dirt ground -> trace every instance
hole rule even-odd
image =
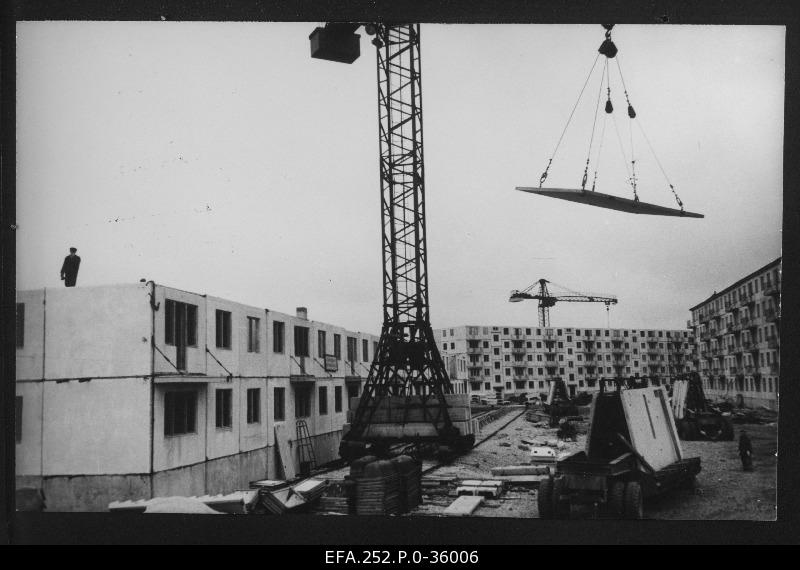
[[[752,472],[743,472],[738,455],[737,441],[726,442],[693,441],[681,442],[684,457],[701,457],[701,470],[694,490],[676,490],[645,502],[645,517],[655,519],[714,520],[775,520],[776,504],[777,427],[773,425],[738,425],[736,434],[743,426],[752,440],[754,455]],[[491,467],[527,464],[530,460],[529,446],[520,440],[525,440],[537,444],[556,440],[555,430],[539,427],[525,420],[524,414],[499,431],[497,435],[448,465],[441,467],[431,474],[437,477],[454,477],[460,479],[491,479]],[[511,486],[500,499],[487,499],[472,515],[479,517],[538,517],[535,488]],[[424,504],[413,511],[410,516],[430,515],[437,516],[455,499],[455,485],[427,490]],[[584,448],[586,434],[579,434],[577,442],[561,442],[558,454],[567,454]],[[483,434],[490,433],[511,419],[516,412],[511,413],[484,427]]]

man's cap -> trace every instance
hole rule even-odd
[[[77,252],[77,248],[73,247],[71,247],[69,248],[70,252]]]

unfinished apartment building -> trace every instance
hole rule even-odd
[[[701,303],[691,308],[693,326],[698,340],[697,367],[703,380],[707,396],[714,398],[732,398],[749,406],[765,406],[777,410],[780,354],[779,329],[781,289],[781,257],[770,263],[711,296]]]
[[[266,478],[283,478],[283,457],[279,456],[276,443],[288,443],[291,464],[297,472],[310,462],[305,445],[298,445],[297,419],[305,422],[317,465],[336,459],[349,399],[359,395],[379,338],[308,319],[304,308],[291,315],[145,282],[131,285],[46,289],[17,292],[16,403],[16,485],[43,489],[48,510],[105,510],[110,501],[173,495],[198,495],[224,493],[248,487],[250,481]]]
[[[598,390],[600,378],[648,377],[656,385],[668,383],[673,375],[693,370],[693,336],[690,330],[582,328],[557,328],[494,326],[460,326],[446,329],[435,329],[435,335],[452,378],[466,382],[471,393],[480,397],[503,398],[522,394],[539,396],[547,393],[551,382],[563,378],[571,395]]]

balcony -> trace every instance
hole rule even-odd
[[[778,374],[779,372],[779,364],[775,363],[770,363],[768,369],[769,367],[769,372],[773,374]]]
[[[552,375],[547,375],[546,377],[545,375],[545,380],[549,382],[553,382],[559,380],[560,378],[560,376]]]
[[[766,284],[763,290],[764,295],[773,296],[780,295],[780,283],[770,283],[772,282]]]
[[[756,368],[752,365],[747,365],[743,367],[745,373],[748,374],[753,374],[756,370]]]
[[[773,349],[778,349],[780,345],[779,341],[779,337],[775,335],[767,336],[766,340],[768,348]]]
[[[748,305],[754,301],[754,295],[751,293],[743,293],[745,294],[740,294],[739,302],[744,306]]]
[[[746,328],[750,326],[752,321],[753,320],[748,317],[741,317],[739,320],[739,325],[740,329],[742,328]]]
[[[715,327],[709,327],[707,334],[712,337],[718,336],[717,335],[717,328]]]
[[[523,374],[516,374],[511,378],[516,382],[525,382],[529,379],[527,375]],[[524,386],[525,385],[521,386],[524,387]]]
[[[780,318],[780,312],[772,308],[764,310],[765,319],[769,322],[777,322]]]
[[[729,376],[735,376],[739,371],[740,370],[736,367],[734,366],[727,368]]]
[[[511,349],[511,353],[517,355],[522,354],[523,356],[526,352],[526,349],[523,347],[515,347]]]
[[[724,301],[724,310],[727,312],[732,310],[734,305],[732,301]]]
[[[478,347],[468,347],[466,350],[467,354],[482,354],[483,350],[482,348]]]

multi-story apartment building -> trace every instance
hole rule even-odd
[[[529,395],[547,394],[551,381],[561,378],[565,381],[571,394],[596,391],[601,378],[647,377],[655,385],[667,383],[673,375],[693,370],[693,336],[689,330],[646,330],[598,328],[485,326],[460,326],[446,329],[435,329],[435,336],[448,365],[451,378],[465,383],[472,394],[503,397],[525,393]]]
[[[247,487],[252,480],[283,477],[276,449],[275,427],[282,424],[288,438],[295,470],[299,470],[296,419],[306,420],[318,465],[335,459],[350,397],[359,395],[379,338],[308,319],[304,307],[292,315],[149,283],[130,285],[48,289],[17,292],[16,459],[17,485],[42,488],[49,510],[104,510],[111,501],[171,495],[195,495],[223,493]]]
[[[781,258],[779,258],[739,280],[690,309],[699,349],[696,356],[696,366],[702,377],[707,396],[713,398],[734,398],[747,405],[763,405],[777,410],[780,351],[779,329],[781,285]]]

